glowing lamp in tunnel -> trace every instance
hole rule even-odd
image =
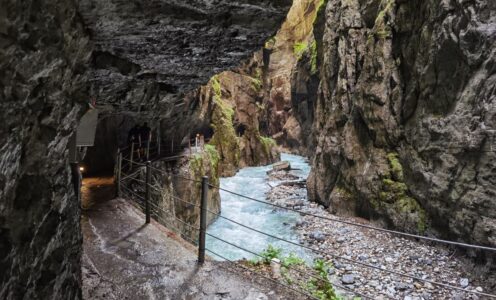
[[[85,167],[84,166],[80,166],[79,169],[82,174],[85,170]]]

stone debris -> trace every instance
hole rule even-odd
[[[376,299],[408,299],[412,300],[445,299],[483,299],[476,295],[458,290],[452,290],[419,280],[415,280],[398,275],[383,272],[354,263],[337,257],[344,258],[373,266],[407,274],[426,280],[447,284],[467,290],[481,292],[492,284],[469,273],[474,266],[458,255],[453,250],[440,245],[432,245],[376,231],[310,216],[303,216],[294,226],[294,230],[299,234],[301,243],[327,254],[317,254],[317,256],[332,262],[334,267],[331,278],[333,283],[340,284]],[[267,193],[267,200],[285,207],[289,206],[298,211],[333,219],[357,223],[368,223],[367,220],[354,217],[344,217],[333,215],[320,205],[306,200],[306,188],[300,186],[281,184],[284,178],[281,172],[275,176],[269,175],[269,180],[280,181]],[[293,180],[291,171],[287,171],[287,180]],[[295,201],[301,201],[302,205],[294,206]]]

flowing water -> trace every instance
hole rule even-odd
[[[296,223],[302,217],[297,213],[280,209],[237,196],[221,190],[221,215],[227,218],[232,219],[242,224],[284,239],[299,243],[297,235],[293,228]],[[292,252],[307,260],[311,260],[311,255],[301,248],[242,227],[219,217],[215,222],[208,227],[208,233],[254,252],[259,253],[267,248],[269,244],[282,249],[285,254]],[[273,186],[279,182],[269,182],[267,172],[273,168],[272,166],[250,167],[240,170],[235,176],[227,178],[221,178],[220,183],[222,188],[257,199],[266,201],[266,194],[270,189],[269,184]],[[230,260],[236,260],[244,258],[251,259],[255,256],[207,235],[206,247]],[[304,157],[288,154],[281,154],[281,160],[290,162],[292,168],[299,170],[291,170],[292,174],[296,175],[302,179],[306,179],[310,170],[310,166]],[[221,259],[209,253],[215,259]]]

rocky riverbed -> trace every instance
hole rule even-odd
[[[469,293],[469,291],[493,293],[496,285],[492,279],[487,277],[489,266],[475,265],[461,255],[458,250],[438,245],[432,245],[368,229],[310,216],[303,216],[295,227],[302,243],[321,252],[316,256],[332,262],[331,281],[335,283],[364,294],[374,299],[403,299],[408,300],[419,299],[485,299],[484,296]],[[278,182],[277,186],[272,186],[266,198],[273,203],[311,214],[351,222],[367,224],[367,220],[351,217],[342,217],[330,214],[323,206],[307,201],[306,182],[298,178],[290,168],[283,168],[269,173],[270,180]],[[346,260],[356,261],[377,267],[407,274],[423,279],[455,286],[464,290],[454,290],[363,266]]]

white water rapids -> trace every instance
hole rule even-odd
[[[284,239],[299,243],[296,233],[293,228],[296,223],[301,217],[298,213],[276,208],[231,194],[221,190],[221,215],[227,218],[232,219],[242,224]],[[285,254],[292,252],[307,260],[311,259],[310,255],[302,248],[267,236],[242,227],[223,218],[219,218],[209,226],[207,232],[229,242],[254,252],[259,253],[267,248],[269,244],[282,249]],[[260,200],[267,201],[265,195],[270,189],[268,183],[273,186],[278,185],[277,181],[268,181],[267,171],[272,170],[272,165],[259,167],[250,167],[240,170],[235,176],[227,178],[221,178],[220,186],[225,189]],[[206,247],[230,260],[238,260],[243,258],[252,259],[254,255],[216,239],[207,235]],[[305,158],[300,156],[288,154],[281,154],[281,160],[290,162],[291,167],[297,169],[290,172],[302,179],[306,179],[310,171],[310,167]],[[211,258],[220,259],[209,252]]]

